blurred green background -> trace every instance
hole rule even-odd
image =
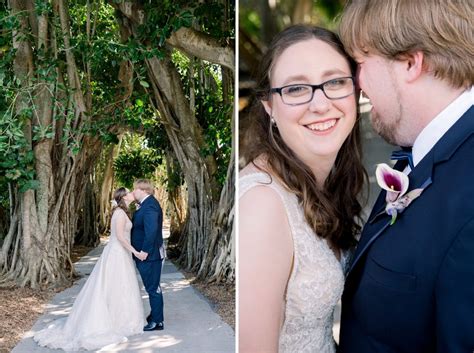
[[[259,65],[262,54],[274,35],[290,25],[300,23],[309,23],[327,28],[335,31],[338,26],[338,18],[343,9],[346,0],[240,0],[239,7],[239,111],[245,110],[249,106],[251,93],[255,84],[253,78],[256,69]]]

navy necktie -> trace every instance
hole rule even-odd
[[[412,152],[412,148],[410,147],[405,147],[400,150],[399,150],[392,152],[391,157],[392,160],[407,160],[409,165],[412,171],[414,168]]]

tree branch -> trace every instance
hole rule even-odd
[[[182,27],[167,39],[167,43],[179,50],[191,56],[195,56],[199,58],[228,68],[234,72],[235,68],[233,48],[227,45],[224,45],[211,36],[199,31],[189,28]],[[142,8],[139,4],[129,1],[125,1],[118,4],[109,0],[108,3],[121,12],[121,14],[136,24],[142,24],[145,16]]]
[[[234,54],[233,50],[227,46],[223,46],[214,38],[204,33],[194,30],[194,29],[182,27],[171,35],[172,36],[166,40],[170,45],[188,54],[210,62],[218,64],[228,68],[234,72],[235,71]]]

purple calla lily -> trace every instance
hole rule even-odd
[[[378,164],[376,171],[376,178],[378,183],[381,188],[387,191],[386,200],[387,203],[385,211],[391,218],[390,226],[394,224],[398,214],[403,212],[413,200],[420,196],[426,186],[427,186],[432,182],[430,177],[421,188],[418,188],[406,193],[409,185],[409,180],[407,175],[391,168],[386,164]]]
[[[409,184],[409,180],[407,175],[399,171],[393,169],[386,164],[382,163],[377,165],[376,173],[376,177],[378,185],[383,189],[387,191],[386,200],[388,202],[393,202],[405,194],[408,189]]]

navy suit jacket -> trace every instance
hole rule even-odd
[[[363,232],[347,279],[342,301],[342,314],[339,353],[474,353],[474,110],[472,106],[445,134],[409,175],[409,190],[419,187],[427,181],[432,183],[397,217],[395,224],[390,226],[390,217],[384,214],[377,216],[385,208],[385,191],[380,194]]]
[[[133,225],[131,235],[131,245],[138,251],[143,251],[148,253],[146,261],[154,261],[162,259],[159,250],[163,243],[162,228],[163,218],[161,206],[157,200],[151,195],[145,199],[138,210],[134,214],[132,220]]]

